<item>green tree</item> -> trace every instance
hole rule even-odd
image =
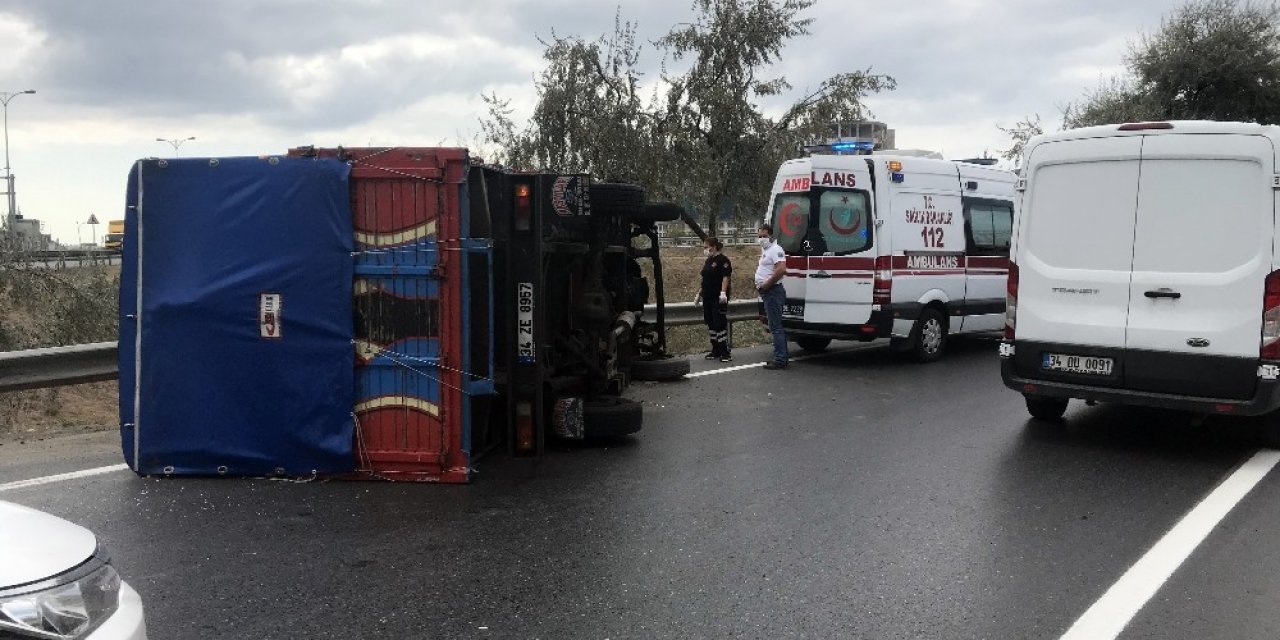
[[[522,169],[544,168],[589,172],[601,178],[637,182],[651,189],[651,199],[672,200],[705,212],[708,228],[714,229],[718,211],[728,203],[735,216],[762,211],[778,164],[799,153],[801,145],[828,137],[827,129],[834,121],[860,119],[866,115],[861,99],[870,94],[895,88],[895,80],[867,69],[836,74],[788,102],[785,97],[793,88],[784,77],[769,73],[787,43],[808,33],[811,20],[800,15],[814,0],[693,0],[694,20],[677,26],[652,45],[662,56],[661,72],[655,79],[646,78],[641,66],[644,50],[636,38],[636,26],[617,17],[613,34],[593,41],[554,35],[544,44],[547,66],[535,81],[538,103],[528,123],[522,127],[513,121],[509,101],[488,95],[490,114],[481,126],[498,162]],[[760,104],[778,101],[787,105],[771,116]]]
[[[1027,142],[1032,138],[1044,133],[1039,114],[1034,115],[1025,117],[1010,127],[997,126],[1001,131],[1010,136],[1012,143],[1010,148],[1000,151],[1000,157],[1007,161],[1011,161],[1016,165],[1020,163]]]
[[[1133,42],[1125,59],[1128,75],[1107,81],[1064,111],[1063,124],[1069,128],[1119,122],[1158,119],[1202,119],[1252,121],[1262,123],[1280,123],[1280,11],[1274,3],[1259,4],[1248,0],[1194,0],[1164,17],[1160,29]]]

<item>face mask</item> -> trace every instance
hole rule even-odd
[[[767,248],[772,242],[770,238],[766,237],[758,237],[758,243],[761,248]]]
[[[709,249],[703,248],[703,253],[704,257],[710,257],[711,255],[711,250]]]

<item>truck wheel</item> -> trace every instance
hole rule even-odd
[[[817,353],[825,351],[830,344],[832,340],[831,338],[818,337],[798,336],[794,340],[802,349],[808,352]]]
[[[1024,396],[1027,409],[1030,415],[1037,420],[1058,420],[1062,418],[1068,406],[1069,400],[1064,398],[1053,398],[1028,395]]]
[[[600,183],[589,186],[589,194],[593,214],[597,214],[635,218],[644,214],[645,210],[645,192],[643,188],[637,185],[622,183]]]
[[[583,406],[583,422],[585,439],[592,440],[615,438],[635,433],[641,429],[643,420],[643,405],[639,402],[616,397],[601,397],[586,400]]]
[[[634,359],[631,363],[631,373],[634,380],[647,381],[668,381],[680,379],[690,372],[690,365],[687,358],[646,356],[646,357]]]
[[[916,360],[923,363],[933,362],[941,358],[945,351],[947,342],[947,329],[946,318],[935,308],[926,308],[916,322],[912,330],[911,339],[911,349]]]
[[[649,203],[644,206],[643,210],[640,214],[631,216],[632,221],[648,223],[665,222],[670,222],[680,220],[685,210],[680,206],[673,203]]]

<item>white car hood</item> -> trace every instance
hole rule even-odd
[[[0,501],[0,589],[50,578],[77,566],[92,556],[96,548],[96,538],[89,530],[54,516],[9,502]]]

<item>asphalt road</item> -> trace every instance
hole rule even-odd
[[[476,482],[468,486],[245,480],[146,480],[123,471],[0,492],[2,498],[49,511],[94,529],[109,547],[123,575],[144,596],[152,638],[1057,638],[1197,503],[1257,451],[1256,423],[1216,419],[1200,426],[1178,414],[1074,403],[1063,425],[1029,423],[1019,396],[1000,385],[994,342],[971,341],[934,366],[912,365],[881,347],[852,347],[775,372],[752,368],[634,390],[646,403],[646,428],[635,438],[608,446],[556,448],[541,460],[484,459]],[[1274,638],[1280,635],[1280,556],[1273,543],[1280,528],[1280,481],[1273,472],[1230,512],[1133,620],[1120,638]],[[75,442],[0,446],[0,483],[121,462],[109,433]],[[763,350],[743,350],[734,365],[764,358]]]

